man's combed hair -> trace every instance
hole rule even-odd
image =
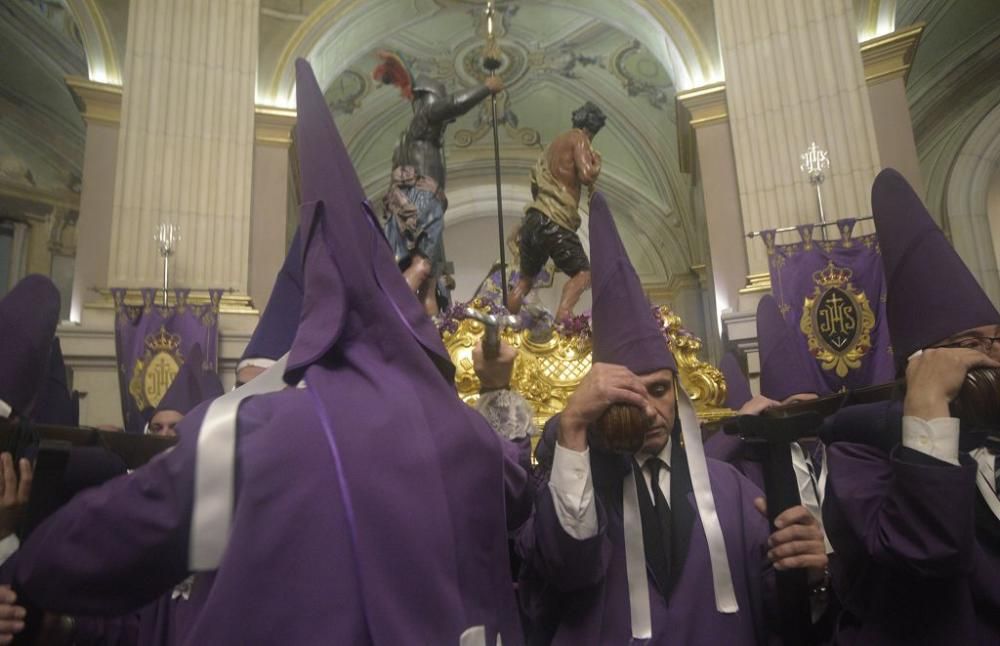
[[[599,107],[588,100],[584,105],[577,109],[572,114],[572,119],[573,127],[585,129],[595,135],[602,129],[605,124],[607,117]]]

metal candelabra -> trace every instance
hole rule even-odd
[[[825,226],[826,222],[822,198],[821,186],[825,179],[825,171],[830,168],[828,152],[819,148],[814,140],[805,152],[800,155],[801,161],[800,170],[808,175],[810,183],[815,186],[822,234],[824,241],[827,237]]]
[[[159,253],[163,260],[163,306],[166,307],[168,303],[169,269],[169,260],[175,251],[177,244],[181,239],[178,225],[166,223],[160,223],[157,228],[154,239],[158,246]]]

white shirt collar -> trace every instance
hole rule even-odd
[[[5,419],[10,417],[13,411],[12,407],[8,403],[2,399],[0,399],[0,417]]]
[[[670,470],[671,464],[672,446],[673,442],[671,437],[666,444],[656,457],[658,457]],[[652,456],[649,454],[641,451],[635,454],[634,453],[634,458],[641,469]]]

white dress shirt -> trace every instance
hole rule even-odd
[[[589,448],[581,453],[561,446],[556,442],[549,485],[556,514],[564,531],[577,540],[590,539],[598,533],[598,525],[589,458]],[[669,441],[657,457],[668,466],[660,470],[658,482],[666,500],[670,501],[670,466],[672,442]],[[651,498],[653,493],[651,487],[651,475],[647,469],[641,468],[642,473]],[[642,468],[651,456],[644,453],[638,453],[633,457]]]
[[[929,420],[913,416],[902,416],[902,445],[953,465],[959,466],[959,419],[950,417],[937,418]]]

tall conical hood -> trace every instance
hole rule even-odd
[[[240,360],[250,359],[264,359],[277,360],[290,350],[298,326],[303,302],[302,252],[301,231],[297,230],[291,244],[282,267],[277,276],[267,305]]]
[[[51,349],[46,379],[39,394],[31,416],[32,420],[37,423],[66,426],[77,426],[79,422],[79,402],[70,391],[68,385],[66,368],[59,338],[54,337]]]
[[[204,356],[200,345],[195,344],[189,352],[187,357],[167,391],[157,406],[156,411],[173,410],[185,415],[192,409],[201,403],[221,396],[224,392],[221,382],[216,372],[203,369]]]
[[[676,372],[677,366],[641,286],[638,276],[629,259],[603,194],[595,192],[591,198],[589,227],[593,284],[592,322],[593,328],[593,361],[622,365],[639,376],[668,368]],[[732,613],[738,610],[724,539],[718,518],[702,444],[701,429],[690,399],[678,382],[675,390],[677,401],[677,418],[671,437],[683,440],[674,445],[684,447],[681,454],[674,448],[675,460],[686,460],[690,485],[695,497],[697,509],[709,548],[716,607],[719,612]],[[644,563],[645,557],[640,555],[635,567],[629,566],[629,605],[639,610],[632,614],[632,636],[639,639],[651,638],[648,619],[640,616],[650,611]],[[624,530],[626,543],[641,545],[642,527],[638,520],[638,499],[628,483],[635,483],[630,476],[625,479],[622,505],[636,512],[625,515]],[[675,484],[686,488],[685,477],[675,474]]]
[[[738,410],[748,401],[753,398],[749,382],[736,357],[731,353],[727,352],[722,359],[719,366],[726,383],[727,395],[725,402],[725,406],[733,410]]]
[[[58,290],[50,279],[42,275],[32,274],[21,280],[0,302],[0,398],[17,413],[25,415],[39,392],[48,370],[50,350],[59,318],[60,298]]]
[[[913,352],[941,341],[957,333],[984,325],[1000,324],[1000,314],[930,215],[920,199],[902,176],[895,169],[885,169],[875,179],[872,190],[872,210],[882,255],[887,287],[887,317],[897,368],[902,367]]]
[[[406,323],[410,338],[379,339],[382,351],[391,354],[391,344],[418,342],[430,356],[444,377],[451,380],[455,371],[437,330],[401,275],[370,206],[309,64],[301,59],[296,62],[298,123],[296,137],[299,159],[302,201],[300,230],[303,238],[304,257],[303,262],[304,296],[300,323],[291,350],[286,375],[287,383],[297,382],[307,367],[322,358],[340,338],[352,305],[362,303],[383,311],[381,315],[399,317]],[[372,295],[383,292],[388,298],[375,301]]]
[[[676,371],[676,364],[652,311],[637,274],[630,261],[604,197],[600,192],[595,192],[591,198],[589,232],[591,251],[591,269],[593,277],[592,316],[594,361],[622,365],[636,374],[645,374],[668,368]]]
[[[821,395],[829,394],[829,388],[818,379],[812,366],[801,337],[787,325],[772,295],[766,295],[759,301],[756,318],[761,371],[760,381],[761,395],[780,402],[793,394],[810,393]]]

